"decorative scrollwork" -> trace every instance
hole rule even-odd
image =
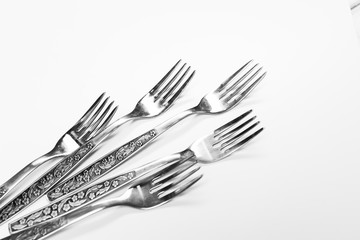
[[[119,187],[133,178],[134,178],[136,173],[133,171],[128,173],[124,174],[103,182],[90,187],[86,189],[73,194],[48,206],[18,220],[10,224],[10,228],[12,232],[20,231],[26,228],[31,227],[49,220],[59,216],[75,209],[86,204],[103,195]]]
[[[0,187],[0,198],[5,195],[8,189],[4,186]]]
[[[56,183],[75,165],[88,153],[89,153],[94,146],[93,142],[89,142],[86,144],[73,154],[63,160],[44,175],[28,188],[16,197],[10,202],[2,208],[0,210],[0,224],[13,216],[25,208],[40,197]]]
[[[93,181],[112,169],[119,164],[125,161],[129,156],[133,154],[143,146],[147,143],[151,141],[157,134],[155,130],[152,130],[132,140],[109,154],[100,160],[88,167],[84,170],[78,174],[71,178],[65,182],[59,184],[49,191],[47,195],[50,201],[53,201],[87,184],[88,183]]]
[[[11,239],[20,240],[36,240],[41,238],[47,235],[63,226],[67,223],[65,219],[63,218],[58,218],[60,219],[55,219],[50,222],[42,224],[41,226],[37,226],[24,231],[17,234],[12,235]]]

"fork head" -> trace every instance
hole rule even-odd
[[[217,129],[209,135],[199,139],[192,144],[190,148],[195,154],[198,162],[203,163],[211,163],[222,159],[230,155],[241,148],[247,143],[254,138],[263,131],[263,128],[258,126],[260,122],[255,120],[256,116],[252,117],[248,116],[252,111],[251,109],[243,114],[236,118],[230,121]]]
[[[109,123],[117,110],[117,106],[113,107],[114,102],[108,103],[109,97],[103,100],[105,93],[102,93],[94,103],[73,127],[66,132],[65,137],[67,133],[79,144],[81,145],[85,143],[90,139],[100,133]]]
[[[188,84],[193,77],[196,71],[190,71],[190,66],[186,68],[186,63],[179,67],[180,59],[161,80],[140,100],[137,104],[135,108],[130,115],[132,117],[154,117],[167,110],[179,96],[180,94]]]
[[[116,112],[117,106],[113,108],[113,102],[108,103],[109,97],[103,100],[105,93],[102,93],[82,117],[74,124],[58,141],[52,151],[68,154],[87,142],[87,141],[101,133],[111,120]]]
[[[198,111],[209,113],[220,113],[229,110],[243,100],[257,85],[265,76],[266,72],[262,73],[262,67],[260,67],[256,64],[252,66],[252,60],[244,65],[233,74],[227,79],[214,91],[209,93],[202,98],[200,102],[195,108]]]
[[[189,188],[194,184],[201,179],[202,175],[200,174],[195,174],[201,168],[196,165],[198,163],[194,160],[191,159],[186,161],[181,161],[174,165],[164,170],[159,174],[144,183],[129,189],[127,193],[127,205],[133,207],[143,209],[150,209],[164,204],[168,202]]]

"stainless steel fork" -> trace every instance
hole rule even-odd
[[[65,195],[96,180],[123,163],[136,153],[140,151],[146,146],[163,133],[180,121],[189,116],[195,114],[218,114],[227,111],[243,100],[257,85],[265,76],[266,72],[260,75],[262,69],[256,64],[250,67],[251,61],[249,61],[226,80],[216,89],[203,97],[198,105],[182,112],[176,115],[163,123],[141,135],[120,147],[116,149],[93,164],[87,167],[71,178],[58,184],[49,191],[47,195],[50,201],[52,201]]]
[[[215,130],[212,133],[197,140],[187,149],[181,152],[180,155],[186,155],[193,154],[196,159],[199,163],[212,163],[220,160],[228,156],[237,151],[263,131],[264,127],[258,127],[260,121],[255,122],[256,116],[248,117],[248,116],[252,111],[251,109],[243,114],[227,123]]]
[[[153,88],[138,102],[133,111],[121,118],[117,120],[96,135],[93,133],[87,135],[89,140],[74,152],[62,160],[39,178],[24,191],[18,195],[0,209],[0,224],[1,224],[14,216],[45,194],[49,189],[74,170],[85,157],[108,136],[126,122],[132,120],[139,118],[144,118],[157,116],[168,109],[178,97],[183,90],[192,78],[195,72],[194,70],[189,76],[190,66],[185,69],[186,64],[182,65],[179,70],[175,71],[181,61],[178,61],[165,76],[161,79],[159,83]]]
[[[83,207],[116,191],[120,191],[139,184],[152,169],[158,169],[173,164],[177,164],[178,161],[183,162],[187,161],[193,163],[188,165],[189,169],[194,163],[213,163],[229,156],[238,150],[264,130],[258,126],[259,122],[254,121],[256,116],[249,118],[250,110],[213,131],[212,133],[197,140],[189,147],[183,151],[175,153],[145,165],[135,170],[81,190],[68,195],[63,199],[58,200],[49,205],[44,208],[37,210],[16,221],[9,224],[9,229],[11,233],[23,230],[69,213]],[[171,183],[167,183],[166,180],[169,176],[173,176],[177,174],[175,171],[153,179],[153,185],[149,191],[151,194],[165,190],[171,187]]]
[[[193,175],[201,168],[196,166],[196,161],[191,160],[190,155],[185,158],[168,158],[148,164],[133,171],[105,181],[87,189],[80,191],[64,201],[50,205],[31,215],[31,220],[21,219],[25,224],[16,225],[15,228],[22,229],[21,233],[13,233],[9,237],[4,239],[14,239],[18,240],[31,239],[42,239],[86,217],[96,213],[104,209],[122,205],[140,209],[150,209],[165,204],[200,180],[202,174]],[[118,196],[101,200],[110,193],[114,193]],[[49,216],[48,221],[39,224],[38,220],[47,218],[45,216]],[[25,229],[21,227],[30,224],[32,227]],[[129,187],[123,183],[128,182]],[[48,215],[43,214],[48,212]]]
[[[6,195],[26,177],[44,163],[49,162],[59,161],[61,157],[68,155],[89,140],[89,135],[95,136],[105,128],[112,118],[116,111],[117,106],[112,109],[113,102],[108,104],[109,97],[102,101],[105,93],[103,93],[93,104],[74,126],[69,129],[57,142],[51,151],[36,159],[23,168],[3,184],[0,187],[0,201]]]

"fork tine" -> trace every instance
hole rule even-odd
[[[245,86],[249,84],[262,69],[261,67],[260,69],[259,69],[252,75],[242,84],[236,88],[233,92],[226,97],[225,101],[228,101],[239,93]],[[224,96],[227,95],[226,93]]]
[[[152,192],[154,193],[158,192],[158,195],[160,195],[165,192],[184,181],[189,177],[199,170],[201,168],[200,166],[193,169],[185,174],[185,171],[183,176],[179,176],[179,178],[177,178],[173,177],[172,180],[170,179],[167,181],[152,188]],[[160,191],[162,192],[159,192]]]
[[[171,199],[180,194],[188,189],[201,179],[203,175],[202,174],[192,179],[184,184],[183,184],[177,188],[172,190],[173,191],[167,192],[162,192],[158,194],[158,196],[160,199],[163,198]]]
[[[159,187],[163,186],[162,181],[163,183],[171,179],[173,179],[177,176],[184,172],[193,166],[198,162],[194,161],[190,161],[190,164],[186,165],[183,167],[182,168],[178,166],[179,169],[174,171],[170,171],[170,172],[153,179],[152,183],[151,183],[154,187],[153,186],[150,190],[150,193],[154,193],[154,192],[158,191]]]
[[[178,76],[182,71],[186,65],[186,63],[184,63],[171,79],[156,95],[155,98],[155,100],[159,99],[164,93],[165,92],[168,90],[172,83],[176,80]]]
[[[175,164],[172,168],[172,170],[168,170],[167,172],[164,171],[163,173],[165,174],[160,174],[152,179],[151,184],[153,185],[158,182],[159,179],[163,179],[163,176],[168,175],[167,173],[169,172],[173,172],[174,169],[179,166],[185,163],[186,162],[194,162],[194,161],[190,159],[194,157],[194,155],[192,151],[191,153],[186,155],[186,156],[178,158],[176,161],[176,166]],[[197,162],[196,160],[195,162]]]
[[[217,136],[225,131],[244,118],[252,112],[252,110],[251,109],[246,112],[242,114],[236,118],[230,121],[222,126],[218,128],[214,131],[214,137],[218,137]]]
[[[105,92],[103,92],[92,105],[80,119],[77,124],[85,122],[91,114],[96,108],[97,106],[100,102],[105,94]]]
[[[190,69],[191,68],[190,65],[182,75],[172,87],[165,95],[162,99],[162,100],[160,101],[165,102],[174,91],[178,85],[179,85]]]
[[[82,123],[79,127],[77,131],[81,134],[83,134],[85,132],[95,119],[100,113],[106,104],[109,98],[110,97],[107,97],[96,111],[87,121]]]
[[[114,103],[114,101],[112,101],[104,111],[101,115],[96,121],[94,124],[92,124],[90,131],[92,131],[97,128],[97,127],[103,119],[107,114],[111,108]]]
[[[245,126],[256,118],[256,116],[254,116],[238,126],[230,131],[225,133],[218,137],[218,139],[214,144],[214,145],[219,143],[227,139],[231,139],[237,132]]]
[[[107,107],[104,111],[95,122],[94,124],[91,124],[87,130],[81,137],[82,138],[83,138],[87,139],[94,130],[96,129],[103,119],[107,114],[111,108],[114,102],[113,100]]]
[[[89,135],[86,140],[87,141],[96,136],[106,128],[108,124],[111,120],[112,118],[115,114],[118,108],[118,106],[116,106],[110,113],[108,116],[99,127],[92,132],[93,133]]]
[[[245,79],[246,79],[247,76],[251,74],[251,72],[259,65],[257,64],[256,64],[252,67],[244,74],[237,80],[231,85],[229,84],[231,86],[226,86],[225,85],[224,90],[220,97],[221,98],[225,96],[230,92],[236,87],[237,87],[239,83],[240,83]],[[242,86],[244,85],[243,83]]]
[[[261,128],[255,132],[238,143],[232,146],[226,150],[225,149],[225,153],[229,153],[231,154],[236,151],[240,149],[240,148],[244,146],[244,144],[248,143],[249,142],[264,130],[264,128]]]
[[[241,67],[227,79],[215,90],[219,92],[222,91],[227,84],[240,72],[245,68],[246,68],[248,64],[249,64],[254,60],[251,60],[249,61]]]
[[[195,69],[188,78],[180,87],[177,91],[170,99],[170,100],[167,101],[166,106],[171,105],[178,97],[181,93],[191,80],[193,77],[195,73]]]
[[[237,134],[238,135],[232,137],[232,138],[227,140],[221,144],[220,149],[221,150],[222,150],[227,147],[231,145],[235,142],[237,141],[248,132],[259,124],[260,123],[259,121],[255,123],[250,126],[241,132]]]
[[[167,72],[164,77],[151,89],[149,93],[152,94],[159,89],[159,87],[163,85],[163,83],[167,80],[170,75],[181,61],[181,59],[169,70],[168,74]]]
[[[233,99],[233,103],[234,103],[238,102],[237,103],[241,101],[249,95],[251,91],[255,88],[266,75],[266,72],[264,73],[255,81],[246,89],[242,92],[238,98]]]

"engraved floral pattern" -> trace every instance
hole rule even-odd
[[[46,174],[39,179],[33,184],[19,195],[16,197],[6,205],[0,209],[0,224],[20,211],[36,200],[41,196],[49,189],[66,173],[82,158],[88,153],[89,153],[94,146],[93,142],[89,142],[72,155],[68,157],[63,160]],[[27,221],[27,224],[32,224],[32,221]],[[79,156],[78,161],[76,156]],[[45,211],[49,214],[51,212]]]
[[[43,213],[46,215],[47,215],[51,213],[51,209],[52,208],[48,207],[44,209]]]
[[[56,217],[58,215],[57,211],[52,211],[51,215],[52,217]]]
[[[0,188],[0,199],[4,194],[5,196],[5,194],[7,191],[7,189],[3,186],[1,187]]]
[[[66,220],[62,218],[60,218],[47,223],[46,223],[38,227],[37,226],[29,229],[25,231],[19,233],[15,235],[13,235],[12,239],[21,240],[36,240],[52,232],[62,226],[66,224]]]
[[[90,202],[95,199],[100,197],[121,186],[130,180],[135,176],[135,172],[133,171],[128,173],[124,174],[103,182],[92,186],[86,189],[76,193],[62,200],[57,201],[51,205],[37,211],[29,215],[18,220],[10,225],[11,231],[14,232],[22,230],[28,227],[34,226],[38,224],[42,223],[63,214],[73,210]]]
[[[52,201],[73,191],[79,188],[89,182],[93,181],[112,169],[117,165],[121,163],[127,159],[127,157],[133,154],[143,146],[147,143],[154,139],[157,134],[155,130],[152,130],[132,140],[114,151],[75,176],[71,178],[67,181],[57,186],[52,190],[50,190],[48,194],[48,199]]]

